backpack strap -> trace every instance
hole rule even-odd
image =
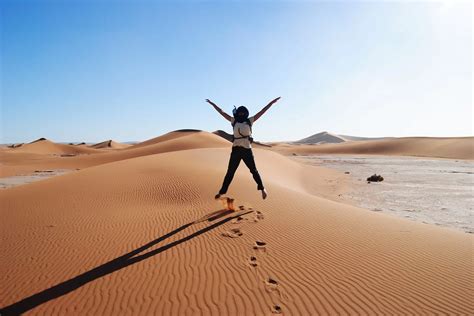
[[[234,139],[239,139],[248,138],[251,136],[245,136],[240,133],[240,129],[239,127],[238,132],[242,137],[234,137]]]

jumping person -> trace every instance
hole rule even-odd
[[[205,100],[214,107],[218,113],[219,113],[233,125],[233,145],[227,171],[221,188],[219,192],[215,197],[217,200],[222,195],[226,193],[230,184],[239,165],[242,159],[252,174],[254,179],[257,184],[257,189],[261,191],[263,200],[267,197],[267,193],[265,189],[262,181],[255,164],[251,143],[253,142],[252,135],[252,124],[256,121],[275,103],[281,98],[279,97],[273,100],[254,116],[250,117],[248,109],[244,106],[234,107],[233,113],[233,117],[230,116],[214,103],[208,99]]]

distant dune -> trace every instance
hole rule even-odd
[[[119,143],[112,140],[109,140],[105,141],[91,145],[90,147],[98,149],[121,149],[130,147],[131,145]]]
[[[136,143],[131,146],[131,149],[148,146],[148,145],[152,145],[169,140],[189,135],[192,135],[203,131],[199,130],[189,129],[185,129],[183,130],[176,130],[145,141]]]
[[[16,149],[8,149],[0,151],[0,160],[3,164],[1,171],[1,177],[9,176],[27,173],[41,168],[60,169],[68,169],[85,168],[110,162],[173,151],[201,148],[212,148],[216,147],[229,148],[230,152],[230,143],[218,136],[208,132],[196,131],[175,131],[120,150],[116,150],[97,149],[88,147],[57,144],[47,141],[42,141],[42,146],[33,150],[25,150],[21,151],[22,155],[19,157],[20,149],[26,147],[26,145]],[[64,154],[66,149],[71,151],[67,153],[90,153],[90,155],[83,155],[63,157],[38,157],[38,153],[44,154],[55,154],[59,153]]]
[[[45,154],[52,155],[50,154],[63,155],[72,155],[93,153],[97,153],[96,149],[79,146],[63,144],[55,143],[45,138],[40,138],[30,143],[24,144],[19,147],[13,148],[13,152],[22,153]]]
[[[324,131],[313,135],[295,142],[295,143],[308,144],[314,144],[333,143],[339,143],[344,142],[347,140],[337,135]]]
[[[381,140],[395,138],[393,137],[363,137],[344,135],[337,135],[340,137],[346,140],[347,141],[356,141],[373,140]]]
[[[324,131],[294,142],[289,143],[302,144],[317,144],[336,143],[340,143],[348,141],[380,140],[394,138],[392,137],[376,137],[378,138],[370,137],[362,137],[354,136],[342,135],[331,133]]]
[[[446,138],[424,137],[405,137],[401,138],[394,138],[378,140],[345,142],[337,144],[305,145],[299,145],[279,144],[272,149],[290,154],[292,153],[301,154],[367,154],[390,155],[422,156],[427,157],[449,158],[458,159],[474,159],[474,137],[454,137]]]
[[[118,151],[92,148],[88,146],[67,145],[54,143],[46,139],[40,139],[34,142],[15,148],[3,148],[0,152],[0,161],[3,165],[0,171],[1,177],[30,173],[40,168],[73,169],[80,169],[105,163],[137,157],[173,151],[200,148],[226,148],[231,149],[231,143],[225,139],[225,132],[219,131],[212,133],[195,130],[178,130],[129,146]],[[295,154],[354,154],[403,155],[461,159],[474,159],[473,149],[474,137],[442,138],[408,137],[366,141],[349,141],[337,144],[322,144],[318,145],[310,144],[270,143],[273,147],[257,142],[253,143],[254,148],[268,149],[288,155]]]

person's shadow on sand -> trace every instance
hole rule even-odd
[[[130,252],[64,282],[30,296],[10,305],[0,309],[0,315],[18,315],[26,312],[44,303],[69,293],[90,282],[121,269],[149,258],[180,244],[218,227],[235,218],[252,212],[253,211],[239,212],[233,216],[228,217],[201,229],[187,236],[141,255],[138,254],[159,243],[184,230],[194,224],[206,221],[210,222],[233,212],[228,210],[220,210],[209,214],[197,220],[182,226],[142,246]]]

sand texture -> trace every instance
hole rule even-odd
[[[59,166],[81,169],[62,175],[0,191],[0,303],[2,315],[25,313],[37,314],[88,315],[267,315],[278,312],[284,315],[425,314],[470,314],[474,310],[473,235],[449,229],[417,223],[339,203],[335,197],[345,184],[338,172],[298,163],[270,150],[254,149],[255,159],[270,197],[263,201],[244,163],[240,167],[228,192],[235,210],[228,210],[229,203],[213,199],[222,182],[230,152],[229,142],[216,135],[204,132],[186,132],[171,134],[123,149],[73,157],[30,160],[39,153],[2,151],[2,159],[7,157],[10,173],[21,168]],[[21,163],[14,165],[17,153]]]

